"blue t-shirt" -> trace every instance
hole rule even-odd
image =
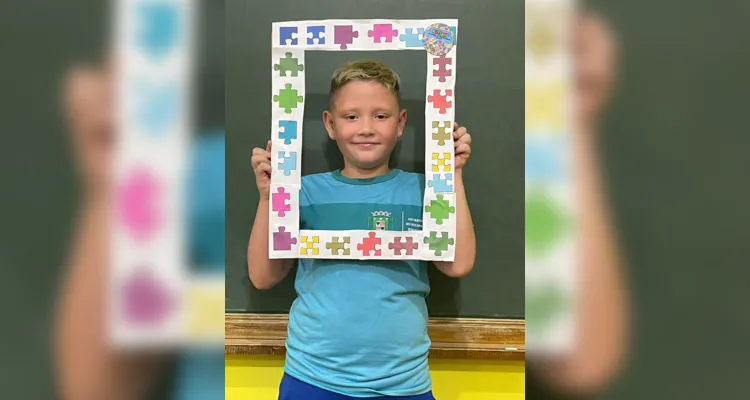
[[[427,360],[430,341],[427,331],[427,309],[425,299],[430,290],[426,262],[414,260],[392,260],[376,261],[299,259],[295,285],[297,296],[290,311],[285,372],[298,380],[329,391],[353,397],[412,396],[430,392],[431,384]],[[300,228],[319,230],[421,230],[424,176],[393,169],[388,174],[368,179],[344,178],[339,171],[303,176],[300,194]]]

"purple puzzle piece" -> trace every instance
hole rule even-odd
[[[373,43],[383,43],[382,41],[384,38],[386,43],[391,43],[394,37],[398,36],[398,30],[393,28],[392,24],[374,24],[373,29],[368,31],[368,37],[373,38]]]
[[[272,210],[278,213],[278,216],[283,217],[285,216],[286,212],[291,210],[291,206],[285,202],[290,199],[290,193],[285,192],[285,188],[279,187],[277,190],[277,192],[272,194]]]
[[[286,227],[282,226],[278,228],[278,232],[273,233],[274,250],[292,250],[292,244],[297,244],[297,239],[291,237],[291,233],[286,231]]]
[[[354,30],[352,25],[334,25],[334,44],[339,44],[341,50],[346,50],[348,45],[352,44],[354,39],[359,37],[359,32]]]
[[[125,316],[129,322],[140,325],[145,324],[156,324],[161,322],[165,319],[173,305],[173,300],[166,286],[161,282],[157,278],[150,270],[144,269],[137,272],[129,278],[122,288],[124,299],[124,310]]]

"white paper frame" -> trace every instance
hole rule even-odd
[[[455,90],[458,19],[393,20],[387,19],[367,20],[334,20],[278,22],[272,24],[272,61],[271,66],[272,88],[272,122],[271,127],[272,153],[272,188],[269,211],[269,258],[376,259],[407,259],[453,261],[456,243],[455,195],[452,183],[448,178],[454,176],[454,145],[452,135],[455,112]],[[355,230],[345,231],[299,230],[299,192],[301,185],[302,146],[305,91],[305,52],[314,50],[327,51],[375,51],[414,50],[427,52],[427,70],[425,118],[425,187],[422,226],[422,231]],[[419,29],[427,29],[434,24],[448,25],[453,33],[453,46],[442,58],[428,52],[423,44]],[[445,124],[447,137],[440,141],[433,139],[433,121]],[[444,206],[446,200],[450,211],[445,219],[438,221],[433,218],[433,209]],[[280,137],[280,126],[288,124],[279,121],[294,121],[297,127],[292,139],[284,128],[284,135]],[[426,243],[431,237],[448,239],[439,246]],[[300,96],[294,107],[287,103],[287,95]],[[336,244],[345,242],[348,237],[348,253]],[[280,63],[282,59],[297,59],[294,64]],[[450,104],[438,109],[435,105],[444,101]],[[285,91],[282,99],[281,89],[296,89],[296,93]],[[348,35],[350,28],[357,36]],[[276,101],[284,101],[284,108]]]
[[[191,162],[189,154],[193,137],[191,93],[193,89],[193,63],[196,28],[196,0],[118,0],[113,8],[114,32],[113,46],[117,51],[118,72],[116,79],[116,117],[117,141],[114,151],[113,201],[110,207],[110,249],[108,279],[108,335],[111,346],[129,348],[215,345],[223,343],[224,328],[222,315],[225,273],[193,273],[187,260],[186,209],[187,181]],[[153,197],[136,195],[132,206],[140,209],[140,216],[153,212],[157,216],[151,227],[136,233],[122,216],[121,194],[133,177],[134,171],[140,171],[141,181],[155,188]],[[141,112],[146,112],[152,117],[167,117],[164,124],[144,125]],[[147,316],[133,317],[136,313],[126,311],[138,308],[161,308]],[[161,108],[165,102],[172,102],[168,112]]]

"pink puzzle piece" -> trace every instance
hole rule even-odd
[[[393,29],[392,24],[374,24],[372,30],[368,30],[368,37],[373,38],[373,43],[383,43],[382,41],[384,38],[386,43],[391,43],[394,37],[398,36],[398,29]]]
[[[279,187],[276,193],[272,193],[272,211],[277,212],[280,217],[284,217],[286,214],[286,212],[291,210],[291,205],[286,203],[290,198],[290,193],[287,193],[283,187]]]
[[[145,168],[134,169],[119,189],[118,210],[119,217],[126,230],[130,232],[135,238],[145,240],[149,239],[157,229],[162,217],[158,205],[161,188],[156,178],[149,169]]]

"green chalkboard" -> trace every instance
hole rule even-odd
[[[432,267],[430,277],[432,291],[427,301],[431,316],[468,316],[519,319],[524,317],[524,244],[523,240],[524,130],[524,28],[524,5],[522,0],[460,2],[448,0],[418,1],[383,0],[363,3],[339,0],[278,2],[261,5],[254,1],[232,0],[227,2],[226,27],[226,114],[227,128],[226,195],[227,219],[226,312],[286,313],[295,297],[293,285],[294,270],[277,288],[261,291],[254,289],[248,279],[246,251],[258,199],[249,157],[253,147],[263,146],[270,137],[271,109],[271,22],[296,20],[392,18],[397,19],[454,18],[459,19],[455,94],[456,104],[456,121],[467,127],[473,138],[473,158],[464,173],[467,195],[476,227],[477,257],[474,272],[462,279],[447,278]],[[302,174],[318,173],[341,167],[343,162],[334,143],[326,135],[320,117],[328,101],[328,88],[332,72],[349,59],[376,58],[391,66],[402,77],[402,97],[409,116],[404,136],[393,157],[392,165],[410,172],[424,172],[424,119],[426,72],[426,53],[411,51],[369,52],[309,52],[305,55],[306,90]]]

